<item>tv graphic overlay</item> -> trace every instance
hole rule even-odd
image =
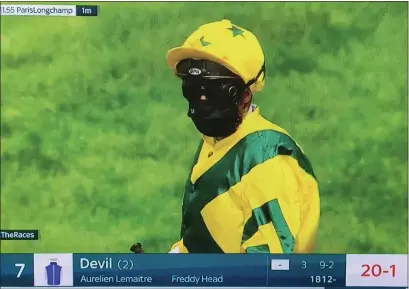
[[[271,262],[271,270],[283,270],[285,271],[290,270],[290,260],[288,259],[272,259]]]
[[[346,268],[346,286],[364,286],[362,287],[372,286],[377,287],[381,286],[385,287],[389,286],[400,287],[404,287],[408,285],[408,256],[404,254],[386,254],[382,255],[372,254],[348,254],[346,257],[346,262],[348,266]]]
[[[14,240],[12,241],[21,240],[28,240],[26,241],[32,240],[34,241],[39,240],[39,230],[0,230],[0,240],[7,240],[9,241]]]
[[[51,254],[8,253],[0,254],[1,262],[1,288],[42,287],[115,287],[119,288],[130,287],[175,287],[210,287],[287,288],[302,287],[337,288],[407,288],[407,254],[369,254],[353,255],[331,254],[179,254],[122,254],[91,253]]]
[[[29,287],[33,286],[33,275],[34,269],[33,254],[0,254],[0,288],[9,287]]]
[[[38,5],[16,4],[0,5],[0,15],[3,16],[55,16],[61,17],[71,16],[98,16],[98,6],[92,5]]]
[[[73,286],[73,254],[34,254],[34,286]]]
[[[0,2],[0,61],[2,109],[0,150],[2,174],[0,221],[0,289],[103,288],[175,289],[179,288],[284,289],[408,289],[408,34],[408,2],[364,3],[353,1],[335,5],[328,3],[283,4],[279,2],[201,2],[171,3],[111,2]]]

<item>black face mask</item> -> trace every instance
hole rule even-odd
[[[226,137],[234,133],[242,121],[242,117],[239,112],[239,102],[245,90],[257,81],[262,74],[264,80],[265,72],[265,64],[263,64],[261,69],[255,77],[246,83],[236,74],[220,64],[207,60],[185,59],[178,63],[176,68],[177,74],[183,81],[182,88],[184,97],[189,101],[189,107],[188,116],[192,119],[196,127],[202,134],[212,137]]]
[[[234,133],[242,121],[242,117],[239,113],[238,105],[245,88],[244,84],[240,80],[228,79],[213,79],[209,80],[201,79],[192,81],[184,79],[182,85],[182,90],[184,97],[188,100],[189,104],[188,116],[192,119],[197,129],[204,135],[211,137],[225,137]]]

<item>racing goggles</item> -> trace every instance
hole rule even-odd
[[[206,60],[185,59],[185,60],[180,61],[176,68],[177,74],[182,80],[182,91],[185,98],[191,103],[198,103],[207,104],[214,107],[223,107],[237,102],[239,97],[246,88],[245,84],[241,78],[223,66],[214,62]]]
[[[237,103],[240,97],[246,89],[256,82],[263,72],[265,73],[265,63],[262,67],[257,76],[246,83],[238,76],[225,67],[217,63],[207,60],[185,59],[180,61],[176,67],[177,74],[182,80],[182,91],[185,98],[190,102],[206,101],[213,106],[224,106],[233,103]]]

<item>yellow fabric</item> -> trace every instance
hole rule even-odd
[[[242,197],[242,193],[244,189],[244,184],[240,182],[232,187],[225,193],[220,195],[211,202],[205,206],[201,213],[205,222],[206,226],[213,238],[219,246],[226,253],[239,253],[241,242],[243,222],[243,212],[241,209]],[[222,216],[222,218],[216,218],[213,216]]]
[[[281,211],[295,241],[293,253],[307,253],[312,252],[318,227],[320,212],[318,184],[315,179],[301,168],[296,160],[290,156],[278,155],[256,166],[225,193],[219,195],[205,206],[201,213],[207,228],[214,240],[225,253],[243,253],[250,247],[262,245],[267,245],[270,253],[282,253],[283,249],[274,227],[271,223],[260,225],[256,233],[247,240],[242,241],[244,226],[251,216],[253,210],[272,200],[277,200]],[[251,133],[268,129],[277,131],[289,135],[284,129],[268,121],[261,116],[258,108],[247,116],[234,134],[217,142],[210,138],[204,136],[204,143],[197,162],[192,171],[191,179],[192,185],[225,155],[240,140]],[[218,218],[214,216],[224,216]],[[179,242],[183,244],[183,240]]]
[[[307,253],[312,252],[318,227],[319,217],[319,197],[317,184],[315,180],[301,169],[295,160],[287,156],[277,156],[262,164],[258,165],[237,184],[224,194],[220,195],[202,210],[202,215],[208,229],[217,243],[225,253],[238,253],[243,252],[249,247],[261,245],[268,245],[270,253],[283,253],[279,239],[272,224],[261,225],[257,233],[243,244],[241,244],[241,238],[243,231],[243,226],[250,217],[253,209],[259,207],[268,201],[278,199],[283,214],[292,234],[295,238],[294,253]],[[224,218],[214,218],[215,215],[222,215]]]
[[[267,120],[260,115],[260,111],[257,105],[251,113],[247,113],[237,131],[233,134],[216,142],[214,138],[202,135],[205,144],[200,154],[199,163],[203,160],[207,158],[206,152],[208,153],[212,153],[217,150],[222,150],[224,155],[227,151],[243,138],[251,133],[258,131],[269,129],[291,136],[286,130],[279,126]],[[300,150],[304,152],[301,146],[294,140],[297,144]]]
[[[216,163],[236,144],[243,138],[253,132],[268,129],[272,129],[283,133],[289,135],[284,129],[268,121],[261,116],[259,112],[259,108],[256,108],[253,112],[248,115],[235,133],[217,142],[211,137],[203,136],[204,142],[202,149],[200,153],[198,162],[193,169],[191,179],[192,184],[194,184],[198,178]]]
[[[188,37],[182,46],[174,48],[168,51],[166,58],[168,64],[172,71],[176,73],[176,66],[181,60],[189,58],[202,59],[213,61],[222,65],[238,75],[246,82],[256,77],[261,69],[264,62],[264,54],[261,46],[256,36],[248,30],[233,24],[228,20],[223,20],[202,25]],[[264,75],[262,74],[254,84],[249,88],[254,92],[260,91],[264,86]]]
[[[281,246],[281,245],[278,238],[276,233],[270,223],[268,224],[262,225],[260,226],[258,231],[250,238],[242,244],[241,248],[241,252],[245,252],[247,248],[254,247],[261,245],[267,245],[269,249],[269,252],[264,252],[267,253],[282,253]]]
[[[318,187],[315,179],[300,168],[294,158],[287,156],[277,156],[257,166],[248,174],[243,177],[242,181],[245,185],[245,189],[243,193],[243,210],[246,221],[250,218],[252,210],[261,206],[265,203],[277,199],[287,224],[292,234],[295,238],[295,245],[294,252],[303,253],[307,253],[312,252],[318,227],[319,217],[319,200]],[[258,236],[255,235],[243,245],[244,249],[250,246],[254,246],[268,244],[271,253],[282,253],[283,251],[274,227],[270,223],[259,227]]]

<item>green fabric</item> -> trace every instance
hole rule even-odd
[[[278,201],[276,199],[268,202],[264,204],[260,207],[253,210],[251,218],[246,223],[244,227],[244,234],[248,237],[243,240],[244,242],[257,232],[259,226],[271,223],[274,227],[276,231],[280,241],[283,253],[292,253],[294,248],[295,241],[286,222],[279,205]]]
[[[252,246],[246,248],[246,253],[270,253],[268,245],[264,245],[266,244],[262,245]]]
[[[308,173],[315,177],[312,169],[308,160],[290,137],[282,133],[272,130],[265,130],[252,133],[242,139],[226,153],[226,155],[207,171],[192,185],[190,174],[186,184],[182,210],[182,223],[181,236],[184,240],[184,244],[190,253],[222,253],[221,249],[213,239],[208,230],[200,213],[205,206],[219,195],[229,190],[229,188],[237,184],[241,179],[245,175],[253,168],[259,164],[278,155],[289,155],[295,158],[303,169]],[[256,232],[258,227],[254,211],[253,216],[247,223],[243,235],[243,242],[249,238]],[[203,144],[201,143],[192,166],[192,169],[197,162],[200,150]],[[282,232],[287,232],[283,228]]]

